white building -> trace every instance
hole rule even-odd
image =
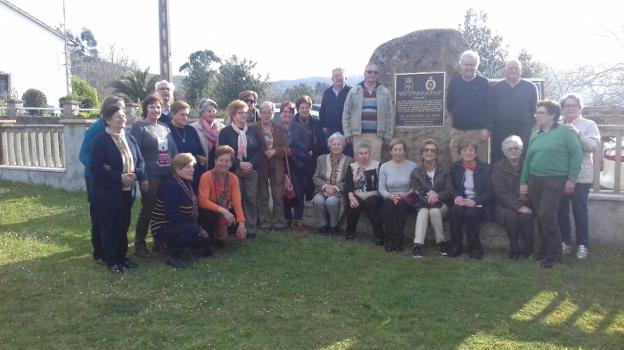
[[[57,106],[59,98],[68,94],[68,80],[66,75],[65,42],[63,34],[5,0],[0,0],[0,33],[2,33],[2,53],[0,57],[0,94],[5,96],[13,89],[17,92],[19,99],[27,89],[33,88],[42,91],[47,97],[48,105]]]

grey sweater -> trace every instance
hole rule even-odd
[[[417,168],[417,164],[414,162],[406,159],[402,164],[398,165],[390,161],[387,162],[381,165],[379,172],[379,192],[383,198],[387,198],[391,194],[405,192],[409,192],[411,189],[411,173]]]
[[[145,162],[145,172],[148,177],[155,176],[166,176],[171,174],[171,162],[174,156],[178,153],[176,145],[170,133],[169,128],[159,123],[153,124],[142,121],[138,121],[132,126],[131,133],[136,140]]]

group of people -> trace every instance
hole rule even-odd
[[[156,92],[142,101],[142,118],[127,133],[123,99],[111,95],[102,102],[101,117],[86,131],[80,153],[88,191],[94,259],[116,274],[139,265],[128,257],[127,233],[137,189],[141,190],[141,208],[136,224],[135,255],[145,257],[160,253],[168,253],[167,264],[176,267],[186,266],[182,256],[187,247],[204,256],[212,255],[212,249],[223,247],[230,234],[240,239],[254,238],[259,230],[303,229],[304,201],[312,201],[319,235],[339,235],[341,218],[346,216],[346,239],[355,239],[361,212],[366,212],[376,243],[390,252],[403,250],[406,221],[410,213],[417,213],[412,251],[413,257],[422,258],[427,230],[431,224],[439,255],[455,257],[462,254],[464,230],[467,238],[467,252],[471,258],[480,259],[485,255],[480,239],[480,225],[493,211],[495,220],[506,228],[510,241],[510,258],[533,255],[534,218],[539,222],[540,246],[536,256],[544,267],[552,267],[571,244],[569,216],[570,200],[575,218],[579,259],[587,256],[587,197],[593,177],[591,154],[598,146],[599,134],[595,123],[581,117],[581,99],[571,94],[558,103],[536,100],[535,85],[522,79],[519,61],[509,61],[505,68],[506,79],[492,87],[478,72],[478,55],[470,50],[460,56],[461,73],[450,82],[447,103],[454,120],[450,146],[455,161],[450,165],[439,161],[440,144],[432,138],[421,141],[419,162],[407,159],[407,143],[394,137],[394,109],[390,91],[379,82],[379,66],[373,63],[366,65],[364,80],[353,87],[347,85],[343,68],[332,70],[332,85],[324,93],[318,120],[311,117],[312,99],[308,96],[280,103],[279,120],[274,119],[275,105],[269,102],[258,103],[258,94],[247,89],[228,105],[224,124],[217,120],[219,105],[212,99],[200,100],[197,121],[189,125],[191,107],[184,101],[173,101],[174,85],[164,80],[155,85]],[[451,243],[445,239],[443,220],[449,216]],[[155,241],[150,251],[145,241],[150,228]],[[386,149],[391,159],[381,164]],[[558,121],[563,107],[564,123]],[[535,121],[538,129],[531,134]]]

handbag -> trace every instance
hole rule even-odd
[[[288,156],[285,157],[286,162],[287,174],[284,175],[283,197],[288,200],[292,200],[296,198],[296,194],[291,178],[291,174],[289,165]]]
[[[409,207],[417,209],[423,208],[428,206],[428,202],[423,198],[420,195],[417,191],[413,191],[404,196],[404,200]]]

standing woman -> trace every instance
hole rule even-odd
[[[214,151],[219,145],[218,137],[221,130],[225,127],[224,124],[215,119],[218,113],[218,105],[213,99],[202,99],[199,105],[199,110],[198,112],[200,119],[190,125],[196,130],[207,161],[205,168],[202,172],[213,168],[215,162]]]
[[[344,155],[343,151],[346,144],[344,136],[338,132],[331,135],[328,139],[328,146],[331,153],[322,155],[317,158],[316,171],[313,176],[313,180],[315,187],[315,195],[313,199],[313,203],[316,213],[319,234],[329,234],[334,235],[339,233],[338,222],[343,204],[343,198],[345,182],[345,177],[349,166],[354,160],[350,157]]]
[[[259,223],[261,229],[286,229],[286,224],[284,217],[283,196],[283,192],[285,169],[285,164],[284,160],[286,156],[288,148],[288,136],[281,126],[272,122],[274,107],[273,103],[267,101],[260,104],[260,122],[253,126],[262,137],[264,142],[264,157],[262,157],[258,167],[258,191],[259,213]],[[269,210],[269,187],[270,185],[273,202],[272,214]]]
[[[131,219],[131,210],[136,194],[136,182],[145,180],[144,165],[142,156],[136,141],[131,135],[125,133],[126,116],[122,108],[118,105],[111,105],[103,111],[103,118],[105,125],[105,133],[98,135],[93,142],[90,161],[90,170],[93,177],[93,202],[96,209],[96,214],[103,250],[103,259],[110,271],[116,274],[125,272],[125,269],[139,266],[127,257],[128,242],[127,233]]]
[[[151,226],[153,234],[161,241],[166,243],[170,256],[166,263],[171,266],[181,268],[187,266],[181,258],[185,247],[190,247],[204,249],[201,255],[208,256],[212,254],[208,247],[210,242],[208,233],[198,225],[198,201],[192,186],[195,163],[195,159],[191,153],[177,153],[172,162],[172,174],[162,185],[152,215]],[[172,112],[174,109],[175,102],[172,106]]]
[[[310,144],[306,133],[302,126],[298,123],[294,122],[294,103],[290,101],[283,101],[280,107],[280,115],[281,125],[287,134],[288,142],[287,154],[290,171],[290,177],[297,197],[293,200],[284,200],[284,215],[291,228],[301,231],[304,227],[302,222],[304,207],[306,175],[306,165],[309,160]]]
[[[192,183],[194,192],[197,192],[200,178],[204,171],[207,161],[203,148],[198,135],[194,128],[188,124],[188,119],[190,112],[190,106],[185,101],[176,101],[171,105],[170,110],[171,121],[166,124],[171,132],[172,137],[179,153],[191,153],[197,161],[197,166],[194,167],[194,173]]]
[[[360,143],[356,150],[356,162],[351,163],[347,169],[345,177],[345,188],[344,192],[347,194],[346,217],[347,224],[346,235],[346,240],[351,240],[355,238],[357,222],[362,211],[365,211],[368,218],[372,225],[375,238],[375,243],[379,245],[383,244],[383,233],[379,208],[380,210],[382,200],[378,191],[380,161],[371,158],[371,146],[365,143]]]
[[[385,236],[385,250],[388,252],[403,250],[403,235],[406,218],[410,208],[405,199],[406,195],[411,192],[411,174],[418,167],[415,162],[406,159],[406,146],[403,140],[395,138],[389,144],[391,152],[391,160],[381,165],[380,169],[379,192],[383,199],[382,208]]]
[[[557,102],[547,100],[538,102],[536,116],[538,129],[531,136],[523,166],[519,191],[521,198],[530,200],[533,211],[537,217],[540,237],[540,247],[536,258],[541,261],[541,266],[545,268],[552,268],[555,263],[561,262],[562,254],[561,236],[557,218],[557,213],[562,195],[571,195],[574,191],[576,181],[580,172],[583,160],[583,155],[581,145],[576,135],[569,129],[559,124],[560,108]]]
[[[306,132],[309,144],[311,149],[308,153],[308,158],[306,162],[305,181],[306,200],[311,200],[315,192],[315,185],[312,180],[312,176],[315,172],[315,168],[318,156],[327,152],[327,151],[322,143],[323,137],[320,122],[311,116],[312,100],[309,96],[305,95],[300,97],[295,101],[297,112],[295,115],[294,120],[301,125]]]
[[[145,99],[142,104],[143,112],[142,111],[143,120],[136,122],[131,129],[131,134],[136,140],[145,161],[145,171],[147,179],[140,183],[142,207],[137,221],[135,243],[135,255],[142,257],[148,257],[152,255],[147,247],[145,239],[147,235],[154,204],[161,184],[171,174],[171,161],[178,152],[169,128],[158,122],[161,115],[162,101],[158,94],[152,94]]]
[[[443,220],[448,214],[448,209],[447,204],[451,199],[452,187],[450,173],[448,168],[438,162],[438,142],[432,139],[425,139],[421,150],[422,166],[415,170],[412,177],[413,184],[413,188],[423,202],[423,206],[419,209],[416,221],[415,230],[414,246],[412,255],[416,258],[422,258],[426,232],[430,221],[435,235],[438,250],[441,256],[447,256],[447,246],[443,228]]]
[[[199,211],[199,223],[214,238],[215,246],[219,248],[223,247],[227,238],[229,233],[236,233],[236,236],[241,240],[246,238],[247,232],[245,224],[245,216],[241,199],[241,194],[238,177],[229,171],[231,167],[235,152],[230,146],[222,145],[217,148],[215,152],[215,167],[202,175],[200,182],[199,193],[198,197],[200,210]]]
[[[491,201],[492,195],[490,187],[490,176],[489,165],[478,160],[477,156],[478,144],[474,141],[467,138],[459,142],[457,149],[460,159],[451,165],[451,174],[453,189],[452,193],[453,203],[450,214],[451,220],[451,233],[453,245],[453,250],[449,255],[454,258],[462,254],[463,246],[463,228],[465,225],[468,241],[468,247],[470,258],[475,259],[482,259],[484,254],[480,239],[480,222],[486,219],[486,211],[485,206]]]
[[[219,145],[227,145],[234,149],[236,155],[232,161],[232,166],[230,170],[237,175],[240,181],[240,186],[245,214],[247,232],[250,238],[255,238],[255,229],[258,219],[257,213],[258,167],[260,162],[264,156],[264,143],[255,128],[250,128],[247,122],[248,107],[246,103],[240,100],[234,100],[228,106],[228,114],[232,120],[232,124],[222,129],[219,135]]]

